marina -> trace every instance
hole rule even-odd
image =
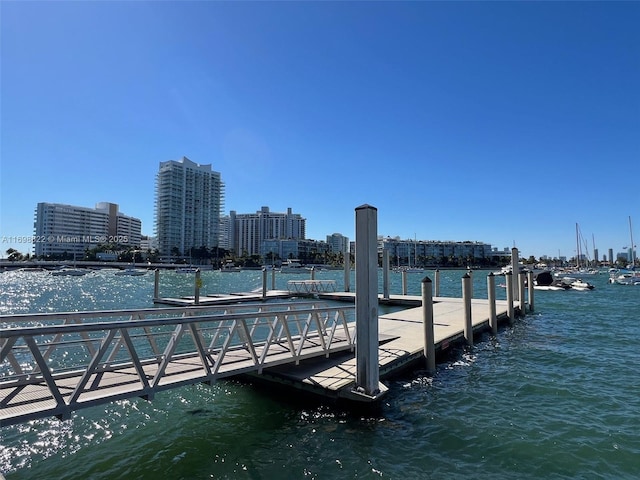
[[[13,327],[0,330],[0,366],[0,427],[53,415],[64,420],[75,410],[129,397],[152,398],[160,390],[256,372],[266,380],[282,383],[327,397],[369,402],[377,400],[387,387],[379,382],[375,394],[356,395],[358,358],[355,354],[356,321],[352,307],[330,306],[320,301],[328,300],[335,304],[353,303],[358,297],[351,293],[319,293],[316,287],[302,293],[316,297],[316,302],[263,303],[267,299],[295,298],[299,293],[276,292],[272,297],[240,294],[210,298],[209,305],[194,305],[195,299],[181,299],[192,303],[176,308],[0,316],[0,323]],[[484,328],[496,330],[498,319],[513,321],[517,311],[512,301],[495,301],[495,284],[488,301],[471,299],[398,296],[386,298],[387,303],[415,306],[381,315],[377,321],[376,352],[373,359],[378,365],[381,378],[388,377],[428,356],[431,369],[435,369],[435,355],[462,339],[473,345],[474,334]],[[332,281],[307,280],[307,285],[335,285]],[[427,308],[432,333],[425,334]],[[301,367],[300,363],[317,356],[323,357]],[[425,279],[423,283],[431,289],[431,280]],[[74,358],[73,363],[63,360],[68,355]],[[172,299],[156,299],[170,304]],[[378,295],[377,303],[385,299]],[[347,354],[333,355],[348,350]]]
[[[495,478],[537,478],[558,475],[579,476],[586,468],[603,478],[632,478],[640,445],[634,427],[640,407],[632,393],[638,389],[633,372],[639,336],[635,319],[639,290],[608,284],[606,272],[589,279],[596,287],[593,291],[535,292],[535,310],[494,334],[482,327],[472,348],[461,338],[439,353],[435,374],[427,374],[423,361],[383,380],[389,389],[377,412],[353,416],[338,406],[296,401],[277,366],[269,370],[274,377],[251,386],[257,375],[245,376],[249,383],[221,379],[212,385],[201,383],[158,392],[151,402],[132,398],[79,410],[63,421],[50,417],[0,429],[0,470],[10,478],[115,478],[130,475],[151,480],[159,475],[202,477],[208,472],[220,476],[248,478],[253,474],[280,476],[286,471],[325,471],[325,478],[342,478],[375,468],[394,478],[403,473],[433,470],[457,474],[479,468]],[[104,310],[123,308],[148,309],[153,303],[154,274],[137,277],[114,276],[112,270],[79,277],[52,277],[48,272],[18,271],[2,273],[2,314],[32,314],[43,311]],[[459,310],[464,270],[426,271],[422,274],[408,274],[406,286],[400,273],[390,273],[389,300],[414,302],[407,305],[388,305],[380,294],[380,318],[393,308],[395,315],[407,315],[421,300],[422,279],[440,276],[439,295],[434,297],[434,311],[446,305]],[[229,273],[202,272],[202,295],[211,296],[259,289],[262,284],[262,271]],[[193,297],[194,276],[168,272],[161,273],[160,292],[164,297]],[[333,280],[346,308],[354,293],[346,292],[343,271],[318,271],[316,279]],[[491,271],[473,271],[473,305],[488,297],[486,278]],[[307,361],[299,363],[300,373],[318,383],[328,380],[318,375],[318,369]],[[276,275],[276,290],[288,293],[289,280],[302,281],[301,275]],[[497,302],[506,301],[506,288],[496,288]],[[378,291],[385,292],[382,271],[378,271]],[[598,384],[608,392],[604,398],[593,389]],[[562,442],[563,458],[557,456],[557,440]],[[524,447],[532,451],[532,458],[521,455]],[[379,351],[391,346],[382,340]],[[328,298],[303,300],[334,302]],[[412,457],[410,464],[395,461]],[[573,459],[569,464],[562,461],[566,455]],[[350,288],[356,282],[351,271]],[[257,438],[264,445],[256,450]]]

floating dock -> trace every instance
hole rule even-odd
[[[354,352],[341,352],[326,358],[310,359],[297,366],[284,365],[266,369],[259,375],[253,374],[247,375],[253,380],[261,382],[274,382],[334,399],[351,398],[356,378],[356,358]],[[395,375],[408,368],[419,366],[425,362],[423,324],[423,308],[419,306],[379,316],[379,343],[378,350],[380,378],[384,379]],[[462,298],[437,297],[433,299],[434,335],[436,354],[445,353],[451,346],[464,342],[465,305]],[[471,299],[471,314],[474,334],[490,330],[489,320],[490,314],[488,300]],[[496,316],[500,322],[508,322],[508,301],[496,301]],[[388,301],[402,303],[420,303],[420,296],[393,296]],[[345,301],[352,301],[355,295],[342,292],[338,296]],[[516,304],[516,313],[521,308]],[[335,299],[336,295],[327,295]]]

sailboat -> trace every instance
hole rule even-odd
[[[76,256],[74,252],[73,268],[66,265],[62,265],[51,272],[51,275],[58,276],[81,276],[85,275],[91,271],[84,268],[76,268]]]
[[[584,259],[584,265],[581,264],[581,258],[583,257],[581,243],[581,239],[582,237],[579,225],[580,224],[576,223],[576,244],[577,248],[576,253],[576,266],[568,270],[562,270],[555,273],[554,276],[564,278],[579,278],[590,275],[596,275],[600,273],[598,269],[592,268],[588,268],[588,259]]]
[[[418,267],[417,264],[417,239],[414,238],[414,262],[417,265],[412,266],[411,267],[411,263],[410,254],[409,257],[409,264],[406,270],[409,273],[420,273],[425,271],[422,267]]]
[[[636,271],[636,260],[634,256],[636,245],[634,244],[632,226],[631,215],[629,217],[630,246],[628,247],[630,252],[630,263],[625,270],[617,270],[612,272],[609,279],[610,283],[625,285],[640,285],[640,271]]]

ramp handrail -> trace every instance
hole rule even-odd
[[[0,329],[0,426],[12,424],[52,415],[67,419],[73,410],[135,395],[151,400],[155,392],[197,382],[212,382],[219,378],[254,371],[261,373],[265,367],[286,363],[299,363],[302,359],[354,348],[355,313],[353,307],[335,306],[306,302],[253,306],[254,311],[246,311],[249,306],[235,307],[131,310],[123,311],[81,312],[12,316],[1,316],[0,321],[20,326]],[[129,319],[99,321],[123,316]],[[160,315],[165,318],[143,318]]]

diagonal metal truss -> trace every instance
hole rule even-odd
[[[216,308],[196,307],[177,309],[154,309],[5,316],[0,318],[0,427],[49,416],[65,419],[75,410],[124,398],[137,396],[151,400],[156,392],[198,382],[213,382],[219,378],[250,372],[262,372],[264,368],[287,363],[296,365],[305,358],[328,356],[334,352],[354,349],[355,318],[353,307],[337,306],[306,302]]]

